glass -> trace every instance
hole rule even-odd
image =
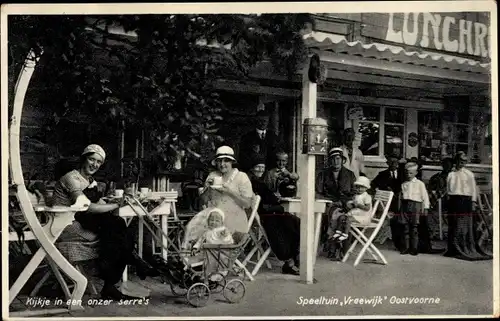
[[[379,136],[380,128],[379,130],[380,125],[377,123],[364,122],[360,122],[358,131],[361,135],[361,142],[359,148],[364,155],[379,155]]]
[[[469,126],[467,125],[456,125],[456,142],[467,143],[468,143],[469,133]]]
[[[379,107],[367,106],[362,106],[363,110],[363,116],[362,120],[367,121],[379,121],[380,119],[380,109]]]
[[[391,123],[404,124],[405,122],[405,111],[404,109],[396,108],[385,108],[385,120],[384,118],[385,123]]]
[[[425,164],[432,164],[439,165],[441,161],[442,135],[443,130],[441,113],[433,111],[418,111],[418,129],[419,143],[418,147],[419,153],[419,157],[423,160]]]
[[[384,151],[386,155],[390,154],[394,154],[400,157],[404,156],[403,155],[404,129],[404,125],[385,125]]]

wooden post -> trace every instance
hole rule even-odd
[[[301,207],[300,242],[300,274],[301,280],[309,284],[313,283],[314,258],[317,254],[314,250],[314,226],[315,182],[315,155],[299,154],[298,159],[302,188],[300,189]],[[308,66],[303,70],[302,93],[302,105],[301,120],[300,127],[304,122],[305,118],[316,118],[317,84],[309,81],[308,74]],[[303,141],[301,136],[301,142]]]

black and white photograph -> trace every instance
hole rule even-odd
[[[498,101],[497,14],[495,1],[374,1],[348,2],[30,4],[1,6],[2,238],[2,319],[51,318],[111,319],[194,319],[391,318],[436,317],[440,318],[491,317],[500,315],[498,248],[498,122]]]

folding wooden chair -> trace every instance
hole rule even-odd
[[[356,239],[348,250],[343,259],[342,262],[346,262],[358,243],[361,243],[363,246],[354,263],[354,266],[357,266],[363,257],[366,251],[368,251],[376,261],[381,261],[385,264],[387,264],[386,259],[373,243],[373,241],[382,227],[386,219],[387,215],[394,193],[390,191],[377,190],[374,199],[375,202],[372,209],[371,217],[371,221],[369,224],[365,225],[353,222],[351,225],[350,234],[353,235]],[[379,206],[382,206],[383,211],[381,216],[378,219],[374,217]],[[373,229],[373,231],[368,238],[365,234],[368,229]]]
[[[257,274],[264,262],[270,270],[272,266],[268,259],[268,258],[272,251],[270,245],[267,235],[261,223],[258,213],[258,209],[261,199],[260,195],[255,195],[253,199],[248,225],[248,233],[251,239],[252,248],[241,263],[245,266],[252,263],[254,267],[251,273],[253,277]]]

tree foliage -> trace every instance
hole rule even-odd
[[[307,14],[221,15],[188,15],[59,16],[9,16],[9,71],[17,75],[29,50],[33,49],[39,56],[43,51],[42,60],[45,67],[42,78],[46,89],[41,100],[41,105],[50,110],[55,122],[61,117],[70,117],[83,113],[91,115],[93,122],[114,130],[123,123],[145,129],[157,151],[166,160],[172,150],[192,151],[194,156],[205,144],[220,139],[217,133],[225,107],[214,88],[214,82],[221,78],[243,79],[257,62],[267,59],[271,61],[277,72],[292,75],[303,61],[307,53],[301,33],[307,23],[313,23]],[[113,32],[117,27],[136,35],[127,36]]]

